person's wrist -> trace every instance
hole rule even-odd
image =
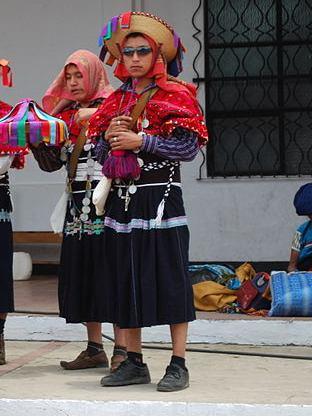
[[[137,134],[138,138],[138,144],[136,148],[134,149],[133,150],[134,153],[139,153],[142,149],[142,148],[144,141],[145,133],[143,132],[139,132],[141,133]]]
[[[145,132],[141,132],[138,134],[140,138],[140,144],[139,146],[140,150],[143,150],[145,145],[147,134]]]
[[[138,148],[141,148],[142,145],[144,140],[145,134],[145,133],[138,135]]]

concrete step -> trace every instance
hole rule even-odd
[[[210,313],[198,315],[198,319],[190,324],[188,342],[194,344],[198,343],[215,344],[219,343],[245,345],[281,345],[312,346],[311,318],[277,318],[239,319],[227,319],[226,314],[214,314],[215,318]],[[86,339],[85,327],[80,324],[65,324],[64,320],[54,316],[9,315],[6,326],[6,335],[9,340],[44,341],[78,341]],[[168,326],[157,326],[143,329],[143,341],[148,342],[170,342]],[[112,325],[103,324],[103,332],[109,336],[113,336]]]
[[[312,405],[288,405],[282,404],[276,405],[233,403],[209,403],[158,401],[96,401],[74,400],[57,400],[43,399],[32,400],[0,399],[0,416],[24,416],[28,414],[35,416],[109,416],[206,416],[311,416],[312,412]],[[142,391],[138,391],[138,396],[142,396]]]

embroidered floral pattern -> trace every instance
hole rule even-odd
[[[102,219],[98,218],[94,221],[88,220],[84,222],[79,219],[80,218],[75,218],[73,222],[66,222],[65,225],[64,234],[67,236],[72,236],[78,234],[91,236],[89,235],[99,235],[103,233],[104,227],[104,222]]]
[[[11,218],[10,217],[10,212],[4,210],[0,210],[0,222],[6,222],[4,221],[10,222]]]

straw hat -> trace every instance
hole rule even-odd
[[[136,32],[142,33],[147,35],[156,41],[161,47],[161,52],[168,63],[175,59],[180,49],[184,49],[180,39],[174,31],[172,27],[163,20],[156,16],[145,12],[127,12],[118,16],[114,16],[103,29],[99,41],[100,45],[104,45],[113,58],[118,59],[120,58],[120,51],[117,45],[121,45],[128,34]]]

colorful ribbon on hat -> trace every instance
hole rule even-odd
[[[28,144],[37,143],[41,141],[51,145],[58,145],[65,141],[68,137],[68,132],[66,124],[63,120],[53,117],[46,113],[38,106],[36,102],[31,99],[24,99],[13,108],[8,115],[0,119],[0,152],[2,146],[9,146],[26,148]]]
[[[111,39],[113,33],[117,31],[119,22],[120,24],[121,29],[128,29],[130,26],[132,13],[131,11],[123,13],[119,16],[113,16],[109,21],[103,28],[99,37],[99,41],[98,42],[99,46],[103,46],[104,45],[104,41],[107,40]]]
[[[174,34],[174,44],[177,49],[177,53],[174,59],[169,63],[168,64],[168,73],[173,76],[176,77],[182,72],[183,68],[182,62],[184,57],[184,54],[185,50],[180,38],[175,32]]]

